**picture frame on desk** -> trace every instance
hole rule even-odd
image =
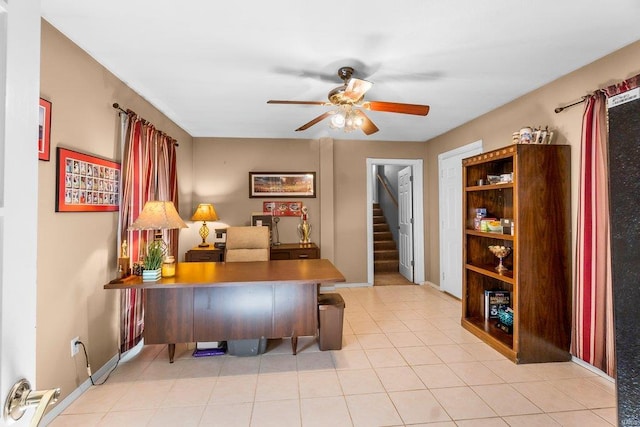
[[[249,172],[249,198],[291,197],[316,198],[316,172]]]

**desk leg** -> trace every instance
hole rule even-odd
[[[297,353],[297,345],[298,337],[296,336],[292,336],[291,339],[292,349],[293,355],[296,355]]]
[[[168,352],[170,364],[174,362],[175,350],[175,343],[171,343],[169,344],[168,345]]]

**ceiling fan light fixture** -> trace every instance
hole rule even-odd
[[[355,110],[349,107],[346,111],[344,130],[344,132],[351,132],[355,130],[359,129],[363,122],[362,117],[358,114],[358,110]]]
[[[345,116],[342,111],[337,111],[332,117],[330,122],[330,126],[333,128],[337,128],[342,129],[345,125]]]

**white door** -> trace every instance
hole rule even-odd
[[[448,293],[458,298],[462,298],[462,225],[463,221],[462,204],[462,159],[482,152],[482,142],[479,141],[439,155],[439,206],[440,228],[440,290]]]
[[[413,218],[412,181],[412,169],[409,165],[398,172],[398,206],[399,240],[398,244],[399,248],[399,273],[412,283],[414,279],[413,263]]]
[[[9,391],[15,382],[25,377],[35,390],[36,320],[36,275],[38,187],[38,155],[37,151],[40,47],[40,0],[22,0],[18,1],[0,0],[0,169],[0,238],[2,245],[0,249],[0,313],[0,404],[4,405]],[[1,416],[0,425],[27,426],[34,412],[32,408],[15,424]]]

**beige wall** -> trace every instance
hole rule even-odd
[[[309,210],[309,221],[312,227],[311,237],[313,242],[319,243],[320,217],[319,209],[322,190],[319,184],[319,174],[316,179],[318,198],[288,198],[266,199],[249,198],[249,172],[319,172],[319,152],[317,140],[206,138],[194,138],[194,146],[193,172],[195,179],[193,185],[193,209],[199,203],[213,203],[220,220],[208,225],[211,230],[215,227],[224,228],[228,226],[249,225],[252,212],[262,213],[263,201],[274,200],[301,201]],[[298,242],[297,226],[299,222],[299,217],[283,217],[278,225],[280,242]],[[192,247],[201,241],[197,231],[202,223],[196,223],[188,229],[180,234],[190,233],[189,241]]]
[[[117,213],[106,212],[90,213],[55,213],[56,146],[64,147],[119,161],[119,120],[117,112],[111,105],[115,102],[133,110],[179,141],[178,160],[180,175],[180,207],[183,212],[189,210],[191,205],[192,167],[192,138],[106,70],[51,26],[43,20],[42,31],[41,77],[41,96],[52,102],[51,162],[39,162],[39,189],[37,259],[37,331],[36,380],[40,390],[60,386],[65,397],[87,379],[84,356],[81,351],[75,358],[70,358],[70,340],[78,335],[87,347],[94,372],[117,353],[119,338],[118,324],[119,294],[114,291],[105,291],[102,286],[115,277],[117,220]]]
[[[640,42],[636,42],[593,63],[571,73],[541,88],[430,141],[426,145],[428,162],[426,167],[427,183],[425,200],[438,200],[438,154],[469,143],[482,139],[485,151],[509,145],[512,133],[524,126],[548,126],[555,131],[555,143],[571,145],[572,159],[571,177],[573,232],[575,237],[576,217],[579,185],[578,174],[580,155],[581,122],[584,105],[578,105],[558,114],[554,112],[554,108],[572,103],[591,92],[640,73]],[[428,280],[439,284],[439,234],[436,228],[428,240],[428,251],[431,255],[428,259]],[[438,223],[438,203],[427,204],[426,214],[432,223]]]
[[[400,142],[336,140],[334,152],[335,170],[335,264],[345,276],[348,282],[361,283],[367,283],[367,232],[366,214],[368,210],[366,189],[367,173],[366,162],[367,158],[380,159],[424,159],[424,142]],[[428,233],[425,221],[425,233]]]
[[[194,186],[193,203],[210,202],[215,205],[220,221],[212,226],[241,225],[247,224],[252,212],[261,212],[264,199],[249,199],[248,194],[248,172],[253,171],[313,171],[317,172],[318,198],[300,199],[309,208],[312,241],[320,245],[322,256],[331,259],[350,283],[363,283],[367,282],[366,177],[366,158],[405,159],[424,159],[424,143],[341,140],[282,140],[211,138],[195,138],[194,143]],[[298,242],[296,227],[300,218],[283,218],[279,224],[280,242]],[[194,244],[198,242],[197,224],[188,231]],[[321,210],[321,204],[333,204],[333,212]],[[334,171],[332,177],[320,176],[322,170]],[[321,230],[325,240],[320,239],[321,227],[330,228]],[[328,155],[322,150],[334,150]],[[321,166],[320,158],[321,153],[324,160]]]

